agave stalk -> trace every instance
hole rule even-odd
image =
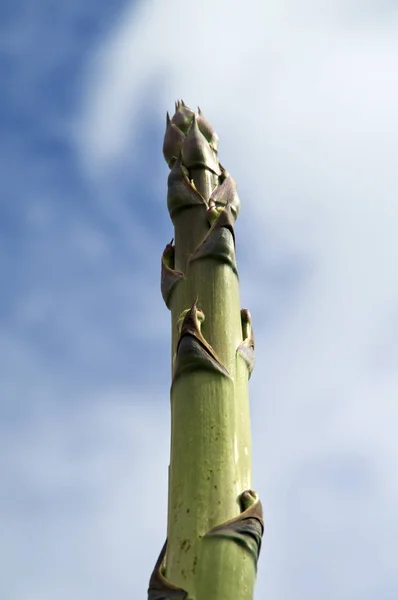
[[[238,272],[236,263],[234,225],[240,205],[235,182],[218,160],[218,137],[200,110],[194,112],[182,102],[177,102],[174,117],[167,116],[163,152],[169,168],[167,203],[174,230],[174,243],[167,244],[162,257],[161,289],[164,300],[171,312],[172,334],[171,450],[169,474],[168,523],[167,539],[151,576],[147,600],[185,599],[190,600],[252,600],[263,527],[262,508],[257,494],[251,490],[251,442],[248,383],[254,362],[254,341],[249,310],[240,309]]]

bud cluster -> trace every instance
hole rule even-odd
[[[171,170],[168,180],[168,195],[167,199],[170,216],[173,221],[178,213],[183,209],[197,205],[204,205],[208,210],[209,225],[213,223],[224,207],[229,206],[234,219],[238,216],[240,202],[234,180],[218,161],[218,136],[199,108],[197,114],[182,101],[176,102],[176,111],[172,118],[167,114],[166,130],[163,147],[163,154]],[[210,184],[209,194],[205,194],[198,183],[201,174],[205,174]]]

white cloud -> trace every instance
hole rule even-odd
[[[0,554],[3,566],[2,586],[8,597],[23,600],[55,598],[65,600],[72,594],[75,599],[94,597],[104,600],[117,593],[121,598],[136,593],[137,597],[145,597],[149,575],[165,537],[166,525],[166,496],[168,453],[167,402],[153,395],[137,397],[136,391],[130,389],[114,390],[82,397],[79,412],[72,408],[61,415],[50,408],[35,419],[27,419],[23,426],[2,428],[1,442],[2,472],[8,483],[0,495],[1,512],[0,517],[2,535]]]

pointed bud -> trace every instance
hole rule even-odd
[[[208,202],[209,208],[216,207],[216,208],[230,206],[235,221],[239,213],[240,203],[235,180],[228,174],[226,170],[221,167],[223,176],[225,177],[221,184],[214,189]]]
[[[161,264],[161,291],[164,302],[169,309],[172,308],[170,304],[172,295],[177,285],[184,277],[183,273],[174,269],[175,249],[172,242],[167,244],[162,255]]]
[[[170,168],[172,167],[175,161],[179,155],[181,151],[182,146],[185,136],[179,128],[171,121],[168,112],[167,114],[166,129],[163,146],[163,153],[164,157]]]
[[[175,162],[169,174],[168,181],[167,206],[172,220],[181,210],[194,205],[203,205],[204,209],[206,209],[206,203],[189,178],[187,169],[181,164],[181,160],[179,157]]]
[[[181,130],[184,135],[188,134],[195,112],[191,109],[185,105],[183,101],[176,103],[176,110],[171,120],[171,122],[175,125]]]
[[[203,115],[202,111],[198,106],[198,115],[197,120],[199,128],[202,133],[205,137],[213,151],[217,153],[218,151],[218,144],[219,138],[215,131],[211,125]]]
[[[219,261],[221,263],[228,264],[235,274],[238,275],[235,252],[235,239],[233,226],[234,220],[229,207],[221,209],[220,213],[203,241],[189,259],[190,263],[200,259],[211,259]]]
[[[241,315],[242,335],[243,339],[242,343],[238,346],[238,353],[244,360],[247,366],[248,370],[249,379],[254,368],[255,360],[255,346],[254,335],[252,325],[252,320],[251,315],[248,309],[241,309]]]
[[[204,319],[204,314],[202,310],[198,309],[195,301],[190,309],[183,312],[180,317],[181,325],[179,341],[178,341],[174,363],[173,379],[172,386],[183,374],[206,370],[219,373],[223,376],[230,377],[229,373],[219,360],[214,350],[206,340],[201,332],[201,324]]]
[[[190,130],[184,142],[182,149],[182,163],[189,169],[200,167],[205,168],[220,176],[221,172],[215,154],[210,147],[208,142],[205,137],[200,131],[196,117],[194,116],[193,122]]]
[[[242,512],[235,518],[213,528],[206,535],[206,537],[221,537],[233,541],[246,549],[251,556],[256,567],[261,548],[262,538],[264,531],[264,525],[263,510],[261,502],[257,493],[252,490],[246,490],[239,497]]]

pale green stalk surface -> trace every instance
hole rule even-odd
[[[240,308],[238,275],[235,256],[234,222],[239,212],[239,202],[234,181],[218,161],[218,138],[200,111],[196,113],[179,101],[172,119],[168,117],[163,151],[170,168],[167,203],[175,231],[173,243],[167,245],[162,258],[162,295],[172,314],[171,450],[169,476],[168,538],[151,578],[148,594],[148,600],[186,599],[199,600],[252,600],[263,527],[261,502],[251,489],[251,442],[248,391],[248,381],[254,362],[254,345],[249,312]]]

